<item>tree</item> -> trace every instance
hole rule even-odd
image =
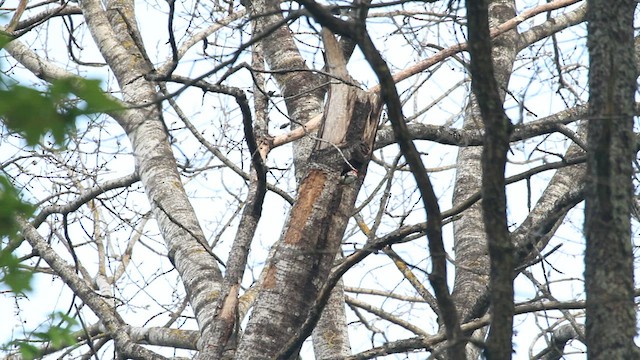
[[[640,354],[632,339],[637,335],[634,293],[633,259],[630,224],[630,215],[633,202],[632,162],[636,152],[633,131],[634,102],[637,72],[633,50],[633,16],[629,13],[634,11],[635,3],[629,2],[615,9],[604,3],[593,2],[590,6],[587,14],[589,27],[588,43],[590,59],[589,83],[590,87],[588,133],[589,147],[587,169],[588,173],[585,218],[586,251],[585,255],[586,311],[586,337],[589,358],[637,358]],[[612,18],[619,19],[615,26],[601,27]]]
[[[633,184],[635,61],[631,45],[634,2],[618,8],[601,4],[569,0],[532,4],[503,0],[469,1],[464,8],[455,2],[316,2],[311,0],[159,3],[118,0],[28,4],[22,0],[7,12],[4,76],[43,93],[45,84],[94,84],[88,97],[87,86],[69,85],[46,115],[22,105],[19,112],[2,112],[2,171],[25,202],[34,204],[36,211],[14,213],[20,236],[4,236],[1,250],[17,268],[34,272],[33,293],[5,292],[23,326],[10,334],[7,356],[30,357],[11,345],[29,344],[44,356],[115,358],[271,359],[276,358],[362,359],[415,353],[440,359],[517,358],[547,359],[595,357],[620,348],[620,359],[635,355],[635,295],[632,246]],[[13,120],[16,113],[35,119],[68,114],[70,108],[77,122],[65,134],[30,135]],[[43,289],[53,287],[60,300],[46,311],[62,311],[44,321],[78,343],[43,337],[34,308],[42,307]],[[586,198],[586,217],[582,224],[581,207]],[[621,296],[612,306],[610,296]]]

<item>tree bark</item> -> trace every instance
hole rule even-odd
[[[309,71],[303,70],[309,70],[295,43],[290,30],[286,25],[273,30],[274,24],[278,23],[284,18],[280,9],[280,1],[272,0],[252,0],[250,6],[252,15],[256,17],[254,31],[257,35],[271,33],[262,40],[264,57],[271,71],[277,71],[274,75],[284,99],[292,130],[298,128],[322,112],[324,95],[327,90],[322,86],[323,78]],[[315,142],[312,137],[306,136],[293,143],[293,160],[298,184],[306,172],[306,166]],[[310,131],[311,136],[316,131]]]
[[[220,54],[205,45],[212,43],[214,29],[227,26],[247,13],[232,4],[226,19],[205,28],[207,19],[179,36],[157,52],[176,54],[154,72],[136,23],[134,0],[84,0],[76,9],[52,4],[32,18],[18,22],[20,10],[7,28],[18,38],[51,17],[82,13],[82,27],[89,30],[119,86],[108,84],[127,110],[108,113],[127,132],[137,170],[118,181],[102,181],[97,177],[103,173],[97,168],[95,177],[71,174],[66,185],[73,189],[68,198],[55,188],[31,223],[38,232],[25,223],[23,232],[33,246],[34,256],[56,265],[50,267],[100,319],[85,336],[93,352],[98,351],[103,344],[114,339],[116,353],[123,357],[155,358],[139,344],[191,349],[201,358],[292,358],[311,331],[316,359],[363,358],[415,351],[430,352],[434,358],[477,359],[492,321],[493,333],[500,319],[509,321],[509,309],[497,304],[512,297],[508,289],[500,294],[492,282],[497,272],[491,260],[513,252],[514,264],[501,263],[502,285],[508,281],[504,275],[510,269],[517,271],[541,260],[541,254],[571,208],[584,199],[586,179],[589,178],[585,235],[587,237],[586,280],[588,294],[589,357],[640,358],[630,340],[634,335],[628,196],[632,196],[630,161],[639,141],[629,130],[633,111],[629,99],[638,69],[628,70],[628,49],[640,49],[639,40],[630,47],[628,13],[619,24],[609,22],[612,17],[620,18],[619,8],[590,14],[590,50],[592,50],[591,109],[582,104],[515,127],[511,134],[504,134],[504,116],[499,114],[517,51],[583,20],[587,9],[586,2],[518,34],[514,27],[535,13],[540,14],[576,3],[577,0],[554,0],[514,16],[513,0],[485,0],[492,32],[492,53],[478,72],[474,55],[474,89],[480,96],[470,95],[462,129],[426,124],[419,119],[421,110],[405,122],[401,111],[408,103],[401,103],[394,84],[469,48],[474,53],[477,36],[483,32],[473,32],[469,43],[457,43],[391,76],[384,57],[388,55],[376,49],[363,22],[369,0],[354,0],[347,13],[337,15],[313,0],[298,0],[308,9],[285,10],[277,0],[243,0],[251,18],[224,34],[252,33],[251,42],[240,45],[245,52],[252,43],[254,62],[249,67],[228,61],[229,66],[238,65],[222,77],[221,83],[249,84],[232,70],[250,71],[254,81],[255,121],[245,122],[245,138],[254,131],[264,159],[271,149],[294,139],[292,158],[299,192],[280,240],[269,255],[262,277],[242,296],[241,282],[256,263],[246,262],[266,185],[293,205],[293,198],[277,185],[265,183],[264,172],[247,171],[241,137],[229,137],[240,156],[228,158],[203,136],[210,128],[201,123],[190,124],[163,81],[181,81],[185,89],[200,86],[217,76],[211,71],[199,82],[173,74],[178,62],[187,52],[200,58],[195,44],[204,43],[203,57],[210,66]],[[125,307],[115,307],[104,299],[120,300],[112,290],[125,284],[114,282],[130,268],[133,251],[131,239],[122,254],[107,254],[95,235],[100,274],[94,279],[78,260],[83,281],[54,254],[73,250],[71,239],[61,249],[37,236],[46,220],[54,238],[59,228],[52,216],[83,215],[83,204],[121,198],[106,191],[123,188],[126,194],[140,180],[164,239],[168,256],[181,278],[199,330],[176,329],[175,319],[183,315],[187,302],[180,287],[168,305],[172,320],[163,327],[136,328],[127,324]],[[418,324],[405,324],[417,337],[387,341],[359,354],[350,355],[342,285],[337,279],[371,252],[429,233],[431,279],[438,301],[418,290],[438,314],[439,328],[433,335]],[[409,168],[414,174],[427,212],[427,222],[407,224],[404,221],[385,235],[373,233],[363,247],[332,268],[372,150],[399,143]],[[161,105],[166,99],[204,149],[202,155],[217,162],[216,157],[250,183],[241,218],[223,275],[193,209],[180,177],[190,176],[191,155],[187,150],[184,169],[172,151],[183,145],[180,127],[173,127],[168,133]],[[504,219],[504,150],[510,143],[558,132],[574,142],[561,157],[506,179],[509,184],[551,169],[557,170],[527,218],[507,237]],[[346,58],[359,45],[381,83],[364,93],[344,69],[344,61],[330,54],[333,45],[326,44],[328,61],[343,62],[318,71],[304,62],[316,60],[299,51],[299,43],[314,36],[294,29],[305,29],[305,17],[333,23]],[[442,212],[421,158],[411,141],[424,140],[459,147],[453,209]],[[79,65],[67,71],[52,64],[63,64],[58,55],[39,48],[30,49],[17,39],[3,48],[18,62],[44,81],[77,76],[88,68],[81,62],[88,53],[71,53],[90,42],[83,42],[70,24],[70,59]],[[285,105],[292,132],[271,137],[267,120],[274,106]],[[381,93],[388,104],[390,126],[377,132],[377,144],[369,146],[380,101],[375,94]],[[455,259],[448,264],[441,231],[443,222],[453,221]],[[488,351],[489,358],[508,358],[509,326],[501,326],[501,354]],[[562,346],[571,335],[558,330],[557,346],[540,356],[562,357]],[[244,339],[240,323],[260,292]],[[268,174],[289,174],[289,163],[272,158],[277,165]],[[271,81],[258,80],[265,69],[280,89],[271,94]],[[235,126],[235,107],[221,109],[232,116],[219,120]],[[454,291],[449,295],[447,271],[455,267]],[[388,15],[377,11],[372,16],[392,16],[394,20],[407,15],[389,10]],[[96,351],[90,343],[99,332],[106,332]],[[106,277],[105,263],[118,264],[113,276]],[[516,307],[516,315],[547,308]],[[578,125],[578,131],[568,135],[562,124]],[[283,16],[303,16],[288,27]],[[348,184],[346,177],[357,169],[358,180]],[[469,8],[470,29],[478,13]],[[48,355],[65,348],[42,347]],[[585,301],[561,309],[583,309]],[[91,190],[83,189],[80,182],[93,181]],[[107,210],[118,213],[108,201],[102,203]],[[587,152],[589,147],[589,174],[585,177]],[[491,249],[492,240],[506,246]],[[199,16],[197,5],[188,15]],[[583,140],[589,123],[590,138]],[[60,152],[42,148],[54,156]]]
[[[488,307],[483,298],[488,290],[490,275],[490,265],[485,228],[482,211],[482,203],[477,203],[465,211],[460,219],[454,222],[454,247],[456,263],[456,270],[452,294],[457,307],[461,313],[462,322],[483,316]],[[453,207],[457,206],[481,189],[482,169],[481,160],[483,147],[463,147],[458,151],[457,168],[453,198]],[[500,89],[507,87],[517,52],[516,48],[517,32],[509,31],[495,39],[492,47],[494,74]],[[514,1],[490,1],[488,5],[488,15],[490,24],[495,25],[512,18],[515,11]],[[476,95],[471,95],[465,114],[463,129],[467,131],[479,130],[483,128],[483,119]],[[467,359],[477,359],[481,350],[472,345],[467,345]],[[483,340],[486,329],[473,334],[478,339]],[[505,92],[500,90],[500,98],[504,100]]]
[[[490,276],[489,283],[492,320],[484,353],[488,360],[510,359],[512,354],[513,316],[514,307],[513,298],[513,273],[514,265],[513,248],[507,225],[506,205],[505,170],[510,135],[512,128],[510,121],[505,114],[502,105],[502,100],[494,74],[491,39],[489,33],[488,7],[485,1],[481,0],[476,1],[471,0],[467,2],[469,43],[471,59],[471,71],[473,92],[477,99],[485,128],[485,141],[481,158],[482,166],[482,210],[490,261]]]
[[[377,98],[351,85],[352,80],[348,76],[344,59],[335,37],[329,32],[323,29],[323,38],[329,71],[339,79],[331,84],[323,118],[323,125],[318,136],[307,171],[300,184],[297,198],[290,212],[282,235],[264,270],[265,276],[250,319],[236,355],[237,359],[289,358],[296,355],[298,349],[281,349],[303,323],[330,271],[337,253],[372,151],[379,113],[379,106]],[[353,183],[346,183],[344,173],[353,170],[357,171],[359,179]],[[287,353],[278,355],[282,350]]]
[[[292,130],[299,129],[316,116],[322,113],[324,97],[327,87],[324,83],[327,79],[312,72],[299,70],[309,70],[295,43],[289,28],[284,26],[274,30],[272,26],[283,18],[280,8],[280,2],[271,0],[253,0],[250,6],[251,12],[255,17],[254,24],[254,37],[268,31],[273,31],[270,35],[265,37],[261,42],[262,53],[271,70],[283,71],[273,74],[284,98]],[[317,339],[320,343],[316,349],[325,349],[325,355],[315,354],[318,358],[325,356],[339,356],[344,350],[343,346],[348,346],[349,341],[344,316],[343,302],[335,303],[345,296],[338,285],[334,291],[338,292],[329,299],[329,308],[334,310],[323,316],[322,325],[314,334],[314,345]],[[318,129],[312,129],[305,136],[292,143],[293,151],[292,155],[296,181],[299,186],[309,166],[309,161],[315,142],[314,137]],[[327,355],[328,347],[321,344],[328,338],[332,338],[331,345],[343,344],[333,348],[338,352],[332,355]],[[333,319],[329,318],[332,314],[338,317]],[[335,337],[341,335],[340,339]]]
[[[589,76],[589,104],[587,182],[585,221],[586,251],[585,255],[586,327],[587,354],[590,359],[632,359],[640,356],[633,340],[637,333],[634,296],[633,257],[631,238],[630,216],[633,196],[632,163],[636,150],[633,132],[633,111],[637,72],[635,65],[633,30],[633,18],[636,2],[631,0],[619,1],[613,7],[609,1],[595,0],[590,2],[587,12],[588,28],[588,45],[590,61]]]
[[[335,286],[318,322],[312,333],[314,353],[316,359],[320,360],[341,359],[351,354],[351,348],[349,343],[345,305],[344,286],[342,281],[339,281],[337,285]]]
[[[144,78],[150,68],[135,22],[133,1],[121,0],[111,2],[105,12],[98,0],[88,0],[81,3],[82,10],[92,35],[102,54],[118,81],[125,101],[136,106],[149,105],[126,110],[121,117],[120,123],[130,140],[135,158],[137,171],[167,247],[169,258],[181,276],[197,321],[201,328],[207,328],[214,318],[216,312],[215,303],[220,287],[221,273],[200,226],[195,212],[183,187],[168,137],[154,84]]]

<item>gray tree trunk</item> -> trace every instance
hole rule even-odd
[[[338,250],[370,157],[377,127],[379,111],[377,97],[353,86],[346,70],[346,64],[334,35],[327,31],[322,32],[329,72],[337,78],[331,85],[323,116],[323,123],[318,135],[306,173],[300,184],[297,198],[288,216],[283,233],[264,270],[264,279],[250,318],[236,355],[237,359],[289,358],[297,356],[297,348],[282,349],[294,336],[304,340],[306,334],[297,334],[306,319],[310,308],[329,274]],[[344,170],[357,170],[360,178],[352,183],[344,182]]]
[[[109,3],[105,12],[99,0],[82,1],[81,7],[91,33],[105,60],[112,70],[120,86],[125,101],[137,106],[148,104],[148,106],[133,108],[122,114],[120,123],[130,139],[136,161],[137,170],[163,237],[166,243],[169,258],[181,276],[199,326],[206,328],[214,318],[216,303],[210,300],[217,297],[220,286],[221,273],[208,245],[197,218],[182,184],[163,119],[161,109],[157,101],[158,96],[153,83],[144,79],[150,68],[136,25],[133,0],[115,0]]]
[[[633,15],[637,2],[630,0],[620,1],[614,6],[609,1],[595,0],[590,2],[587,12],[588,28],[588,46],[590,59],[589,78],[589,104],[587,182],[585,221],[586,251],[585,255],[586,309],[586,332],[587,354],[590,359],[638,359],[640,355],[633,340],[637,333],[637,327],[634,298],[633,257],[631,238],[630,218],[633,195],[632,164],[636,148],[633,130],[634,101],[637,73],[634,60]]]
[[[452,294],[463,322],[484,315],[488,306],[482,298],[486,294],[489,283],[489,259],[486,235],[480,202],[465,211],[460,219],[454,222],[454,246],[456,270]],[[453,207],[457,206],[480,190],[482,175],[481,159],[482,147],[463,147],[459,151],[456,163],[457,169],[453,197]],[[517,52],[516,44],[517,34],[514,30],[500,36],[494,41],[493,50],[494,73],[499,86],[503,89],[507,87]],[[489,6],[489,21],[492,26],[513,17],[516,4],[512,1],[490,1]],[[478,130],[483,128],[482,118],[476,97],[471,95],[465,114],[463,130]],[[481,350],[472,345],[467,345],[467,359],[478,359]],[[483,340],[486,329],[474,333],[479,340]],[[504,101],[505,92],[501,91],[501,97]]]
[[[507,222],[505,169],[512,125],[503,110],[504,96],[500,95],[499,88],[494,75],[494,70],[487,3],[482,0],[468,0],[467,4],[469,41],[469,49],[471,60],[470,68],[473,92],[477,99],[484,125],[484,145],[481,159],[482,165],[482,210],[490,263],[489,293],[491,321],[484,352],[487,359],[492,360],[510,359],[513,351],[512,346],[513,328],[514,298],[513,289],[514,249],[509,233]],[[499,13],[505,13],[504,9],[500,9]]]
[[[254,31],[257,35],[269,31],[274,32],[265,38],[261,43],[265,59],[271,70],[291,70],[308,69],[296,45],[289,29],[285,25],[273,31],[271,27],[283,18],[282,14],[278,11],[280,2],[271,0],[254,0],[251,4],[251,11],[256,17]],[[327,86],[321,86],[326,79],[311,72],[297,71],[279,73],[274,75],[285,99],[285,103],[290,121],[291,129],[296,129],[307,123],[312,118],[322,113],[324,96],[326,92]],[[330,297],[327,308],[313,333],[314,350],[318,359],[339,357],[349,352],[349,343],[344,305],[343,286],[339,285],[334,290],[335,294]],[[297,140],[293,144],[293,162],[297,184],[300,184],[309,166],[309,161],[315,141],[313,137],[316,133],[315,129],[309,135]],[[268,17],[263,14],[273,14]]]
[[[228,358],[275,358],[287,342],[302,335],[299,331],[332,265],[353,206],[372,146],[361,146],[372,141],[378,109],[377,97],[308,70],[288,26],[273,27],[283,20],[280,1],[256,0],[250,6],[255,35],[271,33],[260,40],[262,58],[255,61],[267,64],[277,82],[293,130],[324,113],[325,125],[319,133],[314,130],[292,144],[295,173],[299,192],[280,242],[274,247],[260,282],[243,300],[240,284],[259,214],[249,208],[259,196],[256,172],[252,172],[243,221],[223,276],[203,234],[182,182],[165,125],[153,75],[135,20],[133,0],[87,0],[79,3],[88,29],[119,84],[123,99],[133,107],[112,114],[129,137],[137,165],[135,180],[140,179],[167,248],[168,255],[182,279],[200,331],[164,331],[165,340],[151,329],[132,328],[119,318],[117,308],[100,299],[89,281],[76,283],[74,271],[65,270],[35,230],[24,224],[30,243],[59,274],[98,315],[122,357],[156,357],[138,343],[175,346],[197,350],[201,359],[220,358],[222,350]],[[589,123],[589,196],[585,228],[588,243],[586,261],[588,355],[593,358],[640,358],[631,339],[636,335],[629,219],[633,152],[632,106],[637,68],[629,68],[629,54],[634,48],[630,19],[635,4],[628,1],[615,8],[600,1],[590,3],[591,99],[590,121],[582,124],[577,136],[581,137]],[[491,271],[483,207],[487,203],[478,203],[463,211],[454,224],[455,277],[452,298],[462,323],[486,315],[490,307],[489,283]],[[582,199],[586,165],[569,165],[558,170],[525,221],[511,233],[516,267],[538,257],[568,211]],[[537,25],[521,35],[514,29],[494,39],[492,54],[500,100],[503,101],[516,54],[530,43],[583,20],[586,5]],[[342,285],[338,283],[312,333],[316,359],[334,359],[348,356],[349,350]],[[439,135],[424,136],[425,124],[409,124],[412,137],[429,140],[451,133],[451,144],[477,145],[491,141],[481,135],[485,124],[477,96],[469,96],[462,132],[441,128]],[[467,146],[459,150],[453,202],[457,207],[481,191],[481,147]],[[47,80],[74,76],[37,56],[18,40],[6,45],[5,50],[36,75]],[[261,105],[255,104],[254,130],[266,152],[275,145],[267,130],[267,97]],[[489,20],[492,26],[514,17],[514,0],[487,0]],[[438,358],[459,359],[445,351],[452,346],[441,339],[391,351],[398,352],[435,347]],[[582,334],[558,332],[556,348],[544,356],[559,358],[566,340]],[[239,323],[258,292],[254,310],[245,337],[238,333]],[[355,184],[345,184],[343,174],[352,165],[360,170],[360,179]],[[578,145],[571,145],[563,158],[569,162],[585,155]],[[208,35],[198,35],[182,44],[179,56]],[[468,343],[465,358],[476,359],[482,354],[480,348]],[[466,334],[484,342],[488,326]],[[328,69],[339,78],[351,81],[344,70]],[[328,102],[323,104],[330,79],[334,82]],[[571,111],[559,113],[554,122],[564,116],[578,118]],[[245,15],[241,9],[227,19],[237,19]],[[520,134],[513,142],[532,136]],[[162,75],[169,65],[156,68]]]

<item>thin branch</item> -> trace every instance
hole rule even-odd
[[[165,357],[144,348],[134,343],[124,329],[125,323],[118,313],[97,294],[93,290],[88,284],[75,273],[74,268],[68,264],[51,248],[47,242],[30,223],[19,217],[17,220],[22,230],[22,234],[32,247],[44,261],[46,261],[49,265],[73,292],[77,296],[100,318],[111,338],[115,341],[117,351],[125,357],[165,360]]]
[[[100,195],[114,189],[128,187],[140,180],[137,173],[132,173],[117,179],[105,181],[105,182],[83,192],[74,200],[64,205],[54,205],[48,206],[38,213],[32,222],[34,227],[39,227],[46,219],[49,215],[56,214],[67,214],[77,210],[83,205]]]
[[[398,269],[403,275],[404,277],[411,285],[422,298],[427,302],[439,318],[440,316],[437,301],[433,296],[424,286],[418,279],[405,261],[389,246],[383,249],[384,253],[391,258]]]
[[[432,56],[417,63],[393,75],[393,81],[397,83],[406,79],[416,74],[423,72],[432,66],[460,52],[467,50],[469,43],[461,43],[442,50]],[[519,15],[491,29],[491,34],[492,38],[512,29],[526,20],[541,13],[547,12],[572,5],[581,0],[559,0],[546,3],[526,11]],[[273,141],[273,147],[280,146],[298,139],[313,131],[319,127],[323,114],[319,114],[306,123],[305,125],[286,134],[275,137]],[[380,84],[371,88],[369,92],[376,93],[381,91]],[[300,1],[301,5],[307,1]],[[326,10],[319,6],[320,10]],[[334,30],[334,32],[340,33],[340,31]]]
[[[446,335],[439,332],[438,334],[425,337],[417,337],[389,342],[381,346],[373,348],[351,356],[344,358],[344,360],[362,360],[375,358],[380,356],[419,350],[423,350],[432,351],[436,345],[447,340]],[[548,302],[539,302],[522,304],[516,305],[514,312],[515,315],[530,313],[538,311],[566,309],[580,310],[585,308],[585,301],[555,302],[550,301]],[[480,318],[468,321],[461,325],[461,330],[466,333],[470,333],[491,323],[491,315],[488,314]]]
[[[410,166],[418,187],[422,196],[423,203],[427,212],[427,227],[426,231],[432,260],[432,272],[429,278],[434,290],[444,322],[448,339],[454,344],[448,351],[453,358],[462,358],[464,354],[464,344],[458,320],[458,315],[447,285],[446,256],[442,239],[442,219],[437,199],[423,163],[408,133],[404,117],[402,113],[402,106],[395,87],[395,82],[386,63],[373,43],[365,28],[339,19],[331,15],[326,8],[311,0],[298,0],[314,17],[314,19],[334,32],[350,37],[356,42],[379,79],[381,96],[386,105],[389,116],[397,141],[404,156]]]
[[[176,52],[177,59],[174,59],[174,55],[172,52],[171,58],[166,61],[162,66],[158,67],[157,72],[161,74],[170,74],[170,69],[174,68],[174,61],[180,60],[186,53],[189,50],[199,42],[206,41],[206,38],[215,32],[229,25],[234,21],[238,20],[246,15],[246,10],[242,9],[231,14],[225,18],[215,21],[215,23],[184,41],[180,47]]]
[[[10,33],[13,32],[18,24],[19,20],[21,17],[26,8],[28,0],[20,0],[18,5],[10,21],[5,30],[6,31]]]
[[[382,319],[386,320],[420,336],[430,336],[427,332],[412,324],[387,312],[380,308],[371,305],[363,301],[347,296],[345,296],[345,301],[348,305],[355,306],[359,308],[363,309],[381,318]]]

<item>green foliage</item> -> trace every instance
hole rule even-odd
[[[12,40],[13,40],[13,36],[5,32],[0,32],[0,48],[2,48],[8,43]]]
[[[5,81],[0,81],[0,119],[6,127],[21,134],[29,146],[36,146],[44,135],[51,134],[56,144],[62,145],[67,134],[74,129],[76,119],[80,116],[118,110],[122,109],[119,103],[107,96],[100,87],[100,81],[78,78],[66,78],[53,81],[45,92],[17,84],[9,84]],[[31,205],[22,202],[12,184],[5,178],[0,175],[0,238],[7,237],[15,242],[20,241],[15,236],[19,230],[15,217],[29,218],[33,212]],[[5,249],[0,248],[0,283],[5,283],[15,294],[31,289],[30,282],[31,274],[19,266],[19,260],[11,251],[17,247],[17,244]],[[0,35],[0,47],[6,43],[6,38]]]
[[[121,109],[119,103],[106,95],[100,87],[100,81],[80,78],[65,78],[52,81],[50,85],[46,91],[41,91],[11,82],[0,75],[0,118],[8,128],[21,134],[26,140],[28,145],[34,146],[39,142],[42,136],[49,133],[53,136],[55,143],[59,145],[63,144],[66,134],[74,128],[76,118],[83,115],[113,111]],[[0,49],[13,39],[10,35],[0,32]]]
[[[50,348],[59,349],[74,344],[77,342],[73,334],[78,323],[75,319],[61,312],[56,312],[49,315],[50,323],[57,323],[48,327],[46,331],[34,331],[32,334],[35,339],[31,340],[15,340],[2,346],[2,350],[9,351],[13,348],[17,348],[24,359],[28,360],[37,358],[41,356],[39,349],[33,345],[33,341],[48,343]]]
[[[25,341],[14,341],[4,346],[5,350],[9,350],[11,346],[17,347],[24,360],[29,360],[38,358],[40,352],[37,347]]]
[[[61,312],[56,312],[50,315],[51,323],[59,323],[54,326],[49,327],[45,332],[34,332],[33,335],[43,341],[50,342],[54,348],[59,348],[74,344],[76,341],[73,335],[74,329],[78,324],[75,319]]]
[[[0,236],[13,236],[19,229],[15,216],[30,217],[34,209],[32,205],[26,203],[21,200],[16,190],[7,178],[0,176]]]
[[[63,142],[66,131],[73,126],[73,118],[66,116],[58,111],[55,101],[44,93],[42,93],[34,89],[18,85],[13,85],[6,89],[0,89],[0,114],[3,118],[6,126],[22,134],[29,145],[36,145],[44,133],[51,132],[57,144]]]
[[[90,114],[121,110],[119,103],[106,95],[100,86],[100,81],[77,78],[65,78],[51,82],[46,91],[42,91],[11,82],[0,75],[0,119],[6,128],[22,135],[29,146],[36,146],[46,134],[50,134],[57,145],[63,145],[67,134],[75,129],[75,122],[78,117]],[[33,273],[21,266],[20,260],[13,251],[23,242],[19,234],[20,228],[16,219],[20,217],[26,219],[30,218],[34,211],[33,206],[21,200],[17,191],[8,179],[0,175],[0,239],[9,239],[9,245],[4,247],[0,242],[0,285],[5,285],[16,295],[32,289],[31,284]],[[41,355],[35,343],[46,342],[56,349],[76,343],[71,329],[77,324],[74,319],[62,313],[53,313],[51,317],[51,326],[42,331],[36,331],[26,340],[15,340],[0,347],[6,350],[17,348],[24,359],[34,359]],[[0,33],[0,49],[11,39]]]
[[[11,184],[7,178],[0,176],[0,237],[6,237],[13,241],[19,241],[16,235],[19,231],[19,227],[16,221],[16,215],[25,218],[30,217],[33,212],[33,206],[21,200],[16,190]],[[0,283],[6,284],[13,293],[20,293],[31,289],[30,284],[32,273],[20,267],[19,260],[12,252],[11,249],[17,246],[13,246],[10,248],[0,248]]]
[[[16,84],[0,86],[0,117],[8,128],[22,134],[30,146],[36,145],[44,134],[50,133],[53,137],[56,144],[63,144],[66,134],[74,129],[75,121],[78,116],[117,110],[121,108],[119,104],[104,94],[100,86],[100,81],[77,78],[65,78],[52,82],[47,91],[42,92],[32,88]]]
[[[31,291],[31,286],[32,272],[21,268],[19,259],[10,251],[4,249],[0,251],[0,282],[6,284],[13,293],[19,294],[25,291]]]

